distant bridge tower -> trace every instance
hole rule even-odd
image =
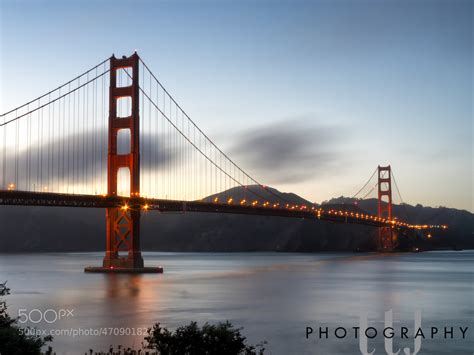
[[[130,174],[130,198],[137,197],[140,193],[140,169],[139,165],[140,159],[139,126],[139,54],[135,53],[127,58],[118,59],[112,56],[110,60],[109,114],[108,144],[107,179],[107,196],[117,196],[118,186],[118,173],[120,168],[127,168]],[[107,226],[106,237],[106,253],[103,263],[103,268],[113,268],[117,267],[128,268],[143,268],[144,265],[140,250],[140,210],[126,205],[121,208],[106,208],[106,222]],[[117,154],[118,131],[123,129],[128,130],[130,134],[130,151],[126,154]],[[131,106],[130,115],[126,117],[117,117],[118,99],[129,98]],[[117,87],[117,71],[126,68],[132,77],[130,86]],[[127,252],[124,256],[119,255],[120,252]]]
[[[387,167],[378,166],[378,217],[392,220],[392,197],[391,174],[391,168],[389,164]],[[383,252],[391,252],[394,248],[394,240],[393,229],[390,227],[379,227],[379,250]]]

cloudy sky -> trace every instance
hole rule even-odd
[[[441,205],[472,210],[473,167],[472,160],[473,2],[467,0],[379,1],[357,0],[285,1],[34,1],[16,1],[0,0],[0,59],[1,79],[0,112],[4,112],[63,83],[114,53],[118,56],[131,54],[135,49],[195,122],[244,168],[260,180],[284,191],[292,191],[317,202],[340,195],[353,196],[378,165],[392,164],[405,202],[436,206]]]

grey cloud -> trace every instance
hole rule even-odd
[[[270,183],[295,183],[307,181],[334,169],[341,158],[339,143],[346,137],[345,130],[341,127],[330,126],[317,124],[310,116],[273,123],[243,132],[234,138],[238,140],[231,149],[231,155],[248,166],[251,171],[263,177]]]
[[[313,117],[308,116],[274,123],[252,129],[232,136],[233,145],[228,153],[237,162],[242,162],[242,167],[255,177],[261,177],[267,184],[303,182],[334,171],[340,165],[342,157],[339,148],[341,142],[346,139],[345,130],[340,127],[317,124]],[[84,132],[47,142],[40,146],[32,146],[29,151],[22,151],[15,157],[14,152],[7,152],[6,182],[17,181],[20,189],[24,186],[36,184],[36,188],[40,188],[49,177],[54,176],[55,184],[64,184],[68,185],[85,184],[98,178],[104,179],[107,161],[107,134],[105,129],[94,133]],[[151,171],[159,172],[180,163],[174,146],[170,145],[170,140],[165,136],[141,133],[141,152],[142,160],[141,171],[146,174]],[[18,178],[15,179],[15,164],[18,168]],[[30,180],[26,179],[28,162]],[[55,152],[52,159],[48,160],[51,151]],[[150,152],[154,152],[153,158],[149,160]]]
[[[33,187],[26,188],[27,183],[35,185],[37,189],[41,189],[41,184],[46,185],[54,179],[54,184],[78,184],[87,183],[95,179],[105,176],[107,161],[107,134],[105,129],[94,132],[81,132],[71,136],[66,136],[50,141],[31,145],[29,150],[21,150],[16,155],[14,150],[6,151],[5,172],[5,183],[17,181],[19,189],[23,188],[30,189]],[[141,142],[142,172],[158,171],[176,162],[176,150],[170,145],[166,145],[165,137],[146,134],[140,136]],[[129,144],[119,141],[119,151],[125,151]],[[18,176],[15,180],[15,171],[17,171]],[[29,173],[30,180],[26,179]],[[154,156],[150,160],[148,156]]]

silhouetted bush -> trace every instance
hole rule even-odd
[[[192,322],[188,325],[179,327],[173,332],[161,327],[158,323],[148,330],[148,335],[144,338],[147,343],[146,348],[158,351],[159,354],[166,355],[219,355],[223,354],[230,355],[242,355],[263,354],[265,349],[263,347],[264,343],[254,346],[245,344],[246,339],[241,333],[242,328],[234,328],[230,322],[226,322],[213,325],[206,323],[200,329],[196,322]]]

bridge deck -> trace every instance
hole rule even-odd
[[[362,214],[358,214],[342,211],[326,210],[314,207],[298,208],[279,208],[233,204],[213,203],[201,201],[181,201],[135,197],[131,198],[115,196],[64,194],[57,193],[39,192],[14,191],[0,190],[0,205],[66,207],[99,208],[114,207],[147,210],[157,210],[163,212],[183,212],[224,213],[269,216],[322,220],[340,223],[348,223],[380,227],[386,227],[395,225],[399,227],[409,227],[400,222],[392,223],[388,221],[383,221],[375,216]]]

